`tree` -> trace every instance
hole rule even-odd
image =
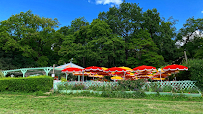
[[[92,39],[89,43],[88,41],[87,49],[88,48],[92,50],[92,56],[94,56],[97,62],[100,66],[105,66],[110,67],[120,65],[123,63],[124,57],[124,42],[121,37],[116,34],[112,33],[112,31],[109,25],[104,21],[98,19],[94,20],[89,27],[89,29],[88,36]]]
[[[19,14],[13,15],[7,20],[1,22],[1,27],[6,31],[1,32],[0,34],[6,35],[8,37],[5,41],[5,39],[1,39],[1,42],[6,42],[2,46],[4,50],[8,51],[12,49],[12,50],[16,50],[24,53],[21,54],[25,57],[32,58],[32,60],[36,61],[38,67],[39,66],[45,66],[54,64],[49,62],[49,57],[47,56],[52,56],[53,52],[54,53],[52,49],[51,48],[57,39],[55,36],[55,28],[58,27],[58,21],[57,19],[53,19],[41,17],[38,16],[33,14],[32,14],[31,10],[26,12],[22,12]]]
[[[89,25],[85,26],[81,26],[79,30],[77,31],[72,35],[67,36],[61,47],[61,50],[59,51],[59,55],[63,56],[63,58],[68,58],[72,57],[76,59],[78,62],[78,64],[84,66],[82,67],[91,66],[96,64],[99,66],[112,66],[111,62],[114,65],[116,65],[115,61],[121,57],[120,55],[122,54],[123,46],[121,37],[118,37],[118,35],[112,34],[112,31],[107,23],[98,19],[96,19]]]
[[[176,44],[180,46],[179,47],[187,50],[187,54],[188,58],[203,58],[203,53],[202,49],[203,50],[202,46],[203,42],[202,31],[203,33],[203,19],[197,18],[199,19],[194,19],[194,17],[190,18],[185,22],[187,23],[183,25],[183,28],[181,28],[179,33],[178,33],[176,41],[177,41]]]
[[[108,9],[110,10],[105,13],[106,12],[101,12],[98,17],[99,19],[103,20],[109,25],[112,30],[114,34],[116,34],[120,35],[125,42],[125,64],[129,56],[128,45],[128,44],[131,39],[130,35],[135,31],[139,29],[140,29],[141,25],[142,20],[143,22],[142,9],[135,3],[127,3],[123,2],[122,5],[121,3],[119,8],[113,7]]]
[[[159,13],[157,10],[158,9],[153,8],[152,10],[148,9],[147,11],[143,13],[143,17],[144,21],[142,24],[142,28],[144,28],[149,31],[150,36],[159,49],[158,54],[162,55],[164,58],[165,62],[169,62],[175,59],[175,55],[174,54],[176,50],[175,44],[174,40],[172,40],[175,36],[176,35],[175,33],[176,27],[175,29],[174,25],[176,21],[175,19],[174,21],[172,17],[170,17],[166,22],[164,18],[162,20]]]
[[[143,29],[139,30],[139,33],[133,34],[133,38],[134,37],[130,42],[129,44],[129,48],[130,50],[132,55],[130,55],[130,56],[127,62],[128,62],[129,66],[130,64],[132,68],[136,66],[143,65],[148,65],[157,66],[157,67],[161,65],[161,62],[163,62],[163,57],[157,53],[159,49],[157,48],[156,44],[155,44],[150,36],[150,34],[146,31],[148,30],[141,30]]]

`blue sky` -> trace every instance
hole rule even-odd
[[[31,10],[33,13],[38,15],[42,17],[55,18],[57,18],[61,24],[60,27],[70,25],[71,21],[75,19],[75,18],[82,17],[84,16],[87,21],[91,23],[93,19],[97,18],[99,13],[104,11],[105,12],[109,10],[109,9],[112,5],[116,5],[118,6],[124,0],[0,0],[0,21],[8,19],[12,14],[16,14],[21,12],[25,12],[29,10]],[[196,1],[188,0],[126,0],[126,2],[137,3],[139,3],[139,6],[145,11],[148,9],[156,8],[160,14],[160,16],[165,18],[168,19],[172,15],[174,19],[179,20],[175,26],[178,29],[180,29],[186,21],[189,18],[194,16],[196,18],[202,18],[203,16],[203,0],[194,0]]]

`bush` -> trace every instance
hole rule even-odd
[[[160,83],[155,83],[151,82],[153,83],[149,83],[150,88],[152,92],[161,92],[162,91]]]
[[[142,90],[142,86],[145,84],[144,80],[140,79],[138,80],[122,80],[118,81],[118,83],[121,89],[125,90],[126,91],[130,91],[128,90],[133,91],[138,91]]]
[[[85,90],[86,89],[85,85],[81,84],[74,84],[72,88],[72,90]]]
[[[179,77],[184,77],[185,79],[189,78],[191,80],[196,81],[196,85],[199,89],[203,90],[203,59],[190,59],[189,61],[188,59],[188,63],[189,64],[183,63],[183,65],[188,67],[188,71],[186,71],[182,72],[177,75]]]
[[[165,85],[167,86],[163,86],[162,89],[163,92],[171,92],[173,88],[171,85]]]
[[[24,77],[16,78],[1,78],[0,81],[0,91],[12,91],[16,92],[14,91],[21,92],[31,92],[42,91],[46,91],[50,90],[53,86],[53,78],[48,76],[37,76],[35,77],[30,77],[22,78]]]
[[[67,80],[63,77],[61,77],[61,82],[67,82]]]

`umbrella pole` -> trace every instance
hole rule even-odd
[[[160,70],[160,75],[161,85],[162,87],[162,81],[161,76],[161,72]]]
[[[124,70],[124,76],[123,80],[125,80],[125,74],[126,72]]]
[[[80,76],[78,74],[78,81],[80,81]]]
[[[84,83],[84,71],[83,73],[83,76],[82,79]]]
[[[66,81],[67,79],[68,74],[66,73],[65,72],[66,76]]]

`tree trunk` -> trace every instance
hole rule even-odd
[[[83,66],[85,69],[85,57],[83,57]]]

